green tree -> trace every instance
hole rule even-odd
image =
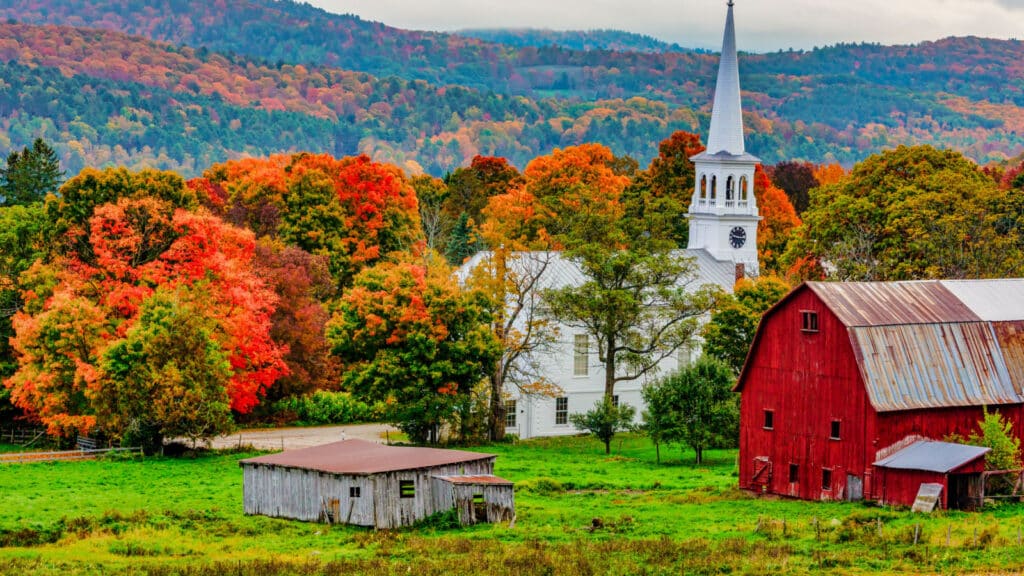
[[[416,442],[438,441],[441,424],[451,423],[466,405],[474,386],[487,377],[500,354],[500,347],[489,327],[487,304],[480,293],[462,291],[454,278],[452,269],[435,253],[418,262],[380,263],[361,272],[339,303],[337,312],[328,324],[328,339],[335,353],[348,365],[343,385],[366,400],[386,402],[388,420],[396,424]]]
[[[26,147],[20,152],[14,151],[9,154],[5,167],[0,168],[0,206],[24,205],[43,200],[49,194],[55,194],[62,183],[64,173],[61,169],[55,151],[41,138],[37,138],[31,148]]]
[[[804,222],[788,245],[784,260],[790,266],[810,259],[822,262],[831,277],[842,280],[897,280],[931,278],[985,278],[1015,276],[1024,273],[1024,204],[1019,195],[999,188],[978,166],[957,152],[924,146],[903,147],[872,156],[854,167],[850,175],[837,183],[813,189]]]
[[[480,246],[475,229],[476,229],[469,217],[468,213],[462,213],[459,217],[449,236],[446,247],[446,255],[448,262],[454,265],[459,265],[478,251]]]
[[[643,394],[647,408],[644,417],[648,429],[653,431],[652,438],[656,444],[686,444],[694,450],[697,465],[702,463],[704,449],[735,446],[738,440],[739,412],[738,396],[731,391],[736,379],[729,366],[718,360],[705,356],[695,363],[653,384],[644,387]]]
[[[693,260],[680,253],[656,244],[619,249],[595,242],[587,243],[565,253],[583,272],[583,283],[543,291],[547,314],[570,328],[584,331],[596,341],[598,358],[605,368],[604,395],[610,399],[618,382],[637,380],[655,371],[659,362],[690,342],[699,330],[699,318],[710,310],[719,292],[717,288],[697,286]]]
[[[193,441],[230,432],[233,425],[227,386],[233,372],[227,355],[215,339],[216,323],[193,304],[187,290],[182,289],[175,291],[160,290],[144,302],[137,322],[128,330],[125,338],[113,344],[102,353],[98,385],[93,387],[98,424],[107,432],[131,442],[139,442],[150,452],[159,450],[165,437],[184,437]]]
[[[761,318],[766,311],[783,297],[790,289],[786,283],[774,276],[762,276],[755,280],[745,279],[738,282],[732,295],[723,296],[715,304],[710,321],[704,328],[705,353],[728,364],[737,375],[741,371]]]
[[[986,470],[1016,470],[1024,467],[1021,456],[1020,439],[1012,432],[1012,423],[1006,419],[998,412],[985,409],[983,418],[978,424],[978,430],[972,433],[966,440],[956,436],[951,437],[950,441],[965,442],[972,445],[987,447],[992,450],[986,455]],[[1010,493],[1017,478],[1005,476],[993,479],[990,487],[996,492]]]
[[[636,412],[635,408],[626,404],[616,405],[609,397],[603,397],[595,403],[593,409],[584,413],[574,413],[569,416],[570,421],[576,429],[587,432],[602,441],[605,447],[606,454],[610,454],[610,445],[612,440],[617,432],[633,430],[633,422]]]

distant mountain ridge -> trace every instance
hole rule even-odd
[[[707,121],[718,56],[695,52],[653,53],[506,45],[442,33],[406,31],[284,0],[215,0],[207,4],[185,0],[9,0],[0,7],[0,21],[76,26],[74,33],[55,33],[42,26],[0,32],[0,64],[7,61],[6,86],[0,84],[0,154],[24,145],[37,135],[51,136],[81,163],[153,156],[165,165],[200,166],[206,159],[300,147],[342,153],[365,152],[400,163],[412,162],[435,174],[467,162],[474,153],[504,155],[518,165],[555,147],[596,140],[645,163],[672,129],[702,130]],[[743,55],[740,66],[750,150],[770,163],[789,158],[852,164],[869,154],[898,144],[927,143],[956,148],[982,162],[1024,152],[1024,43],[967,37],[905,46],[843,44],[816,50]],[[128,50],[120,50],[127,37],[86,28],[135,34],[174,45],[133,49],[187,55],[187,70],[172,73],[143,64]],[[259,141],[244,134],[217,133],[231,123],[216,120],[222,106],[227,116],[251,116],[269,136]],[[80,102],[89,77],[109,91],[110,102]],[[127,123],[115,100],[140,113],[140,117]],[[198,131],[196,105],[204,112],[208,128]],[[165,91],[152,105],[144,97],[148,89]],[[38,79],[24,71],[39,69]]]
[[[581,30],[571,30],[567,31],[531,28],[479,28],[454,31],[456,35],[519,48],[528,46],[535,47],[555,46],[582,51],[600,50],[622,52],[659,53],[672,52],[701,52],[700,50],[686,49],[674,43],[664,42],[651,36],[611,29]]]

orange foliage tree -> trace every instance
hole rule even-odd
[[[785,192],[772,184],[762,166],[756,165],[754,180],[754,192],[762,219],[758,225],[758,252],[761,268],[764,273],[780,273],[780,259],[795,228],[801,225],[801,221]]]

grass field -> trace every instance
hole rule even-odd
[[[217,454],[181,459],[161,458],[0,466],[0,574],[631,574],[992,573],[1024,571],[1024,548],[1018,543],[1024,507],[1006,506],[980,513],[940,513],[927,517],[850,503],[814,503],[752,497],[735,490],[735,451],[712,452],[704,467],[689,464],[692,454],[672,453],[660,467],[647,439],[627,437],[609,458],[598,442],[583,438],[564,438],[473,448],[498,454],[496,473],[516,481],[517,520],[513,529],[503,524],[451,529],[432,525],[392,532],[302,523],[242,515],[240,454]]]

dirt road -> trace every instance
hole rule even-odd
[[[347,438],[354,438],[385,443],[389,434],[393,436],[398,432],[396,428],[383,424],[365,424],[363,425],[352,425],[317,427],[261,429],[242,430],[232,435],[218,437],[212,440],[212,447],[218,449],[249,445],[261,450],[279,450],[310,447],[337,441]]]

